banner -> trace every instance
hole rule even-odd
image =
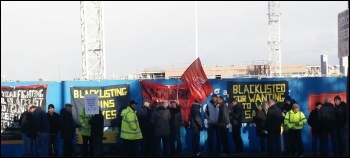
[[[102,113],[104,117],[104,126],[108,127],[111,126],[111,121],[116,120],[117,116],[117,112],[121,106],[123,106],[127,105],[130,99],[130,89],[128,84],[123,84],[121,85],[104,86],[94,87],[72,87],[70,88],[71,94],[71,102],[73,106],[72,110],[73,118],[78,124],[78,116],[80,111],[84,109],[85,105],[85,101],[84,97],[85,95],[96,94],[98,97],[98,105],[100,106]]]
[[[21,140],[21,135],[19,121],[21,115],[27,108],[28,104],[32,104],[46,110],[46,99],[47,85],[31,85],[27,86],[16,86],[18,87],[1,86],[1,140]]]
[[[168,101],[174,100],[174,101],[178,99],[182,113],[183,113],[185,125],[188,125],[189,117],[192,106],[192,102],[193,102],[190,98],[190,91],[183,85],[175,85],[169,86],[161,84],[159,84],[151,82],[144,81],[140,81],[141,85],[142,97],[144,99],[148,99],[152,102],[151,103],[152,106],[156,106],[160,101],[165,100],[170,100]]]
[[[254,82],[227,82],[228,89],[228,94],[230,99],[235,98],[237,99],[238,103],[241,103],[243,110],[243,117],[242,121],[245,122],[250,122],[255,114],[256,106],[261,104],[264,101],[270,101],[268,100],[272,98],[277,100],[277,104],[283,104],[284,100],[285,94],[288,94],[288,81],[272,81],[270,82],[264,82],[260,83]]]
[[[199,103],[203,103],[212,92],[213,90],[211,85],[207,78],[207,77],[203,69],[201,62],[199,58],[197,58],[186,70],[181,77],[181,79],[184,83],[189,89],[191,93],[191,96]]]

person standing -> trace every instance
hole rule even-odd
[[[34,117],[33,113],[29,112],[30,108],[32,105],[33,104],[28,104],[26,111],[25,111],[21,114],[19,122],[20,124],[22,134],[23,148],[23,156],[26,157],[30,157],[34,156],[34,154],[32,150],[33,148],[34,139],[36,138],[35,124]]]
[[[152,129],[150,121],[151,119],[152,114],[152,110],[150,107],[150,101],[147,99],[146,98],[143,102],[143,106],[138,110],[137,110],[136,114],[138,118],[139,122],[139,124],[142,134],[143,138],[141,141],[141,155],[145,156],[146,157],[151,155],[153,150],[154,150],[154,126],[153,129]]]
[[[98,114],[94,114],[90,120],[89,119],[89,123],[91,127],[91,136],[93,140],[93,145],[94,153],[96,157],[102,157],[104,156],[103,147],[103,134],[104,122],[104,118],[101,111],[101,108],[99,108],[99,112]]]
[[[270,99],[269,102],[269,108],[266,117],[266,128],[268,140],[268,150],[270,158],[275,156],[279,158],[281,150],[280,147],[280,141],[281,125],[283,122],[284,117],[283,117],[281,109],[277,107],[276,102],[274,99]]]
[[[46,112],[39,107],[35,106],[31,106],[30,109],[30,113],[31,111],[34,115],[35,127],[36,133],[37,131],[36,141],[38,149],[39,157],[48,157],[48,146],[49,142],[50,128],[48,118]]]
[[[325,98],[324,104],[322,106],[319,111],[319,115],[318,115],[320,122],[321,126],[320,133],[320,145],[321,149],[320,156],[327,156],[329,155],[328,146],[328,138],[330,133],[333,147],[333,156],[339,156],[337,132],[337,111],[333,104],[331,102],[330,98]]]
[[[216,153],[219,153],[220,151],[221,145],[220,138],[219,129],[217,125],[218,117],[219,113],[219,109],[217,106],[218,96],[215,94],[213,94],[211,98],[211,100],[207,105],[205,109],[205,118],[207,119],[206,121],[208,122],[207,137],[208,150],[208,154],[212,154],[214,149],[213,150],[214,131],[216,135]]]
[[[307,121],[304,114],[300,111],[300,108],[298,104],[294,103],[291,110],[288,112],[287,112],[285,117],[284,118],[284,123],[288,129],[289,130],[290,142],[290,149],[293,157],[303,157],[304,149],[302,139],[301,128],[305,125]],[[297,149],[297,150],[295,149],[296,147]]]
[[[318,117],[320,108],[322,107],[322,103],[321,102],[317,102],[315,105],[315,109],[311,112],[307,121],[310,126],[311,126],[312,134],[312,148],[313,156],[316,157],[318,156],[317,143],[320,139],[320,128],[321,126],[320,121]]]
[[[157,149],[157,153],[155,153],[159,156],[162,155],[160,150],[160,146],[161,142],[162,141],[164,153],[165,155],[163,156],[169,157],[170,155],[170,123],[171,115],[168,108],[169,104],[168,101],[162,101],[161,104],[162,105],[158,107],[154,113],[152,113],[151,122],[155,127],[155,148]]]
[[[243,111],[241,105],[239,105],[236,98],[234,98],[230,100],[230,107],[229,105],[230,113],[230,118],[232,126],[232,135],[236,148],[235,155],[242,155],[243,153],[243,143],[241,135],[242,119],[242,115]]]
[[[333,98],[335,99],[334,100],[338,114],[337,128],[338,135],[339,149],[339,155],[343,157],[349,157],[349,106],[344,102],[340,100],[342,99],[338,96],[337,96]]]
[[[266,130],[266,119],[268,108],[269,107],[268,102],[265,101],[262,103],[263,104],[257,107],[256,117],[255,115],[253,119],[256,126],[256,134],[260,139],[260,149],[261,153],[263,156],[266,155],[266,141],[267,137]]]
[[[136,110],[137,102],[133,100],[132,99],[129,103],[129,107],[128,105],[127,108],[123,110],[122,111],[120,116],[122,117],[121,130],[121,134],[120,136],[123,140],[123,142],[127,151],[127,156],[130,157],[135,157],[136,155],[136,141],[143,138],[139,124],[139,122],[136,114]]]
[[[55,111],[55,108],[53,104],[49,104],[48,107],[47,117],[48,117],[50,129],[50,133],[48,150],[49,156],[53,157],[57,157],[58,155],[58,146],[59,134],[58,136],[59,130],[59,120],[60,122],[59,113],[58,115]]]
[[[193,133],[192,134],[192,149],[193,155],[194,157],[198,157],[202,155],[199,151],[200,133],[200,131],[203,131],[202,117],[201,117],[199,109],[200,109],[200,105],[199,103],[195,101],[192,105],[190,117],[190,128],[191,128]]]
[[[182,145],[181,141],[180,128],[183,124],[184,121],[180,106],[179,105],[177,102],[173,101],[171,101],[170,104],[171,105],[169,110],[170,110],[171,117],[170,122],[170,144],[171,154],[173,157],[176,153],[176,155],[181,154],[182,150]],[[176,144],[176,150],[175,147],[175,142]]]
[[[283,107],[282,108],[283,115],[285,118],[286,113],[290,111],[292,109],[292,105],[297,102],[288,95],[285,98],[284,103],[285,103]],[[283,130],[283,135],[284,145],[285,147],[283,155],[289,155],[291,154],[290,145],[289,147],[290,141],[289,131],[287,130]],[[287,127],[283,125],[283,129],[286,129]]]
[[[60,138],[64,140],[63,151],[63,157],[72,157],[73,151],[73,140],[75,136],[75,127],[76,127],[75,123],[73,119],[72,112],[72,104],[65,104],[65,107],[61,109],[60,114]]]
[[[78,117],[78,121],[81,126],[81,132],[83,140],[83,157],[88,157],[88,155],[91,157],[93,157],[94,153],[93,145],[93,141],[91,135],[91,127],[89,123],[89,121],[92,117],[92,115],[90,114],[85,114],[85,108],[83,108],[80,112]]]
[[[223,97],[221,95],[218,99],[218,104],[217,104],[219,108],[218,126],[220,133],[220,138],[222,143],[223,149],[223,154],[220,155],[222,156],[228,156],[230,155],[229,146],[228,133],[228,129],[230,122],[229,110],[225,102]]]

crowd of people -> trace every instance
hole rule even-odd
[[[324,103],[318,101],[307,119],[304,113],[300,111],[300,106],[292,97],[286,96],[284,106],[277,106],[276,100],[271,99],[258,106],[252,122],[256,124],[256,134],[259,138],[261,154],[272,157],[281,156],[281,132],[283,128],[284,149],[286,155],[300,157],[304,156],[304,147],[302,129],[308,123],[312,129],[312,151],[315,156],[329,156],[328,138],[330,134],[332,142],[333,156],[349,157],[349,106],[338,96],[334,97],[334,106],[329,98],[325,98]],[[163,156],[170,157],[182,154],[182,146],[180,130],[184,123],[184,118],[178,101],[161,101],[157,107],[152,107],[149,100],[145,99],[141,107],[137,109],[137,102],[132,99],[126,107],[121,110],[120,136],[123,141],[125,154],[129,157],[135,157],[139,145],[142,156]],[[200,111],[201,105],[195,101],[192,105],[189,117],[189,126],[192,132],[192,153],[195,158],[203,155],[199,148],[200,132],[206,130],[207,134],[206,153],[210,156],[230,156],[229,138],[228,134],[231,127],[233,141],[235,145],[234,154],[238,156],[243,155],[243,144],[241,133],[243,114],[242,106],[234,97],[226,104],[225,99],[221,96],[213,94],[210,101],[204,108],[204,118]],[[24,156],[32,156],[36,154],[40,156],[58,156],[58,143],[59,137],[64,140],[63,156],[68,157],[72,156],[73,150],[73,141],[77,125],[72,118],[72,104],[66,104],[59,114],[54,112],[54,105],[49,104],[47,114],[39,107],[28,105],[28,110],[21,115],[20,122],[24,147]],[[103,134],[103,117],[100,109],[99,114],[91,115],[86,114],[84,109],[79,112],[78,121],[82,128],[83,148],[83,157],[96,156],[100,157],[104,155],[102,142]],[[37,151],[33,152],[31,147],[35,144]],[[320,148],[316,147],[319,140]]]

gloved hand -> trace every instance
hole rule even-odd
[[[295,125],[299,126],[300,125],[299,122],[296,122]]]

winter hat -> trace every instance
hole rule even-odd
[[[292,107],[293,109],[298,108],[299,108],[299,105],[295,103],[294,103]]]
[[[341,100],[340,95],[339,97],[338,95],[334,97],[334,100]]]
[[[288,94],[285,98],[286,101],[291,101],[292,99]]]
[[[315,104],[316,108],[318,105],[322,105],[322,103],[320,102],[316,102]]]
[[[48,109],[55,108],[53,104],[49,104],[48,107]]]

